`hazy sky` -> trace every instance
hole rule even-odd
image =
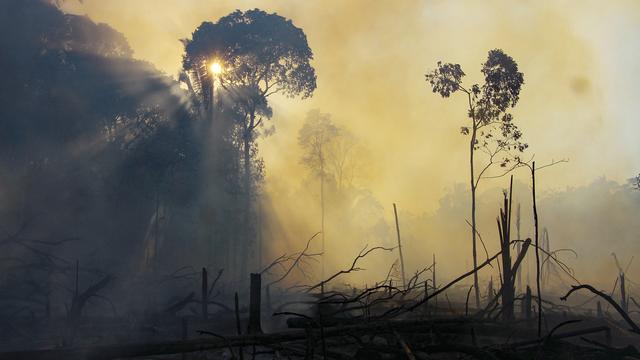
[[[315,57],[314,64],[318,77],[318,89],[308,101],[273,99],[276,133],[262,142],[261,152],[266,162],[268,179],[276,177],[297,186],[304,171],[299,162],[297,132],[307,111],[317,108],[333,115],[334,121],[354,131],[370,150],[372,162],[368,178],[361,180],[361,185],[369,187],[385,205],[395,200],[404,208],[417,212],[434,210],[446,186],[467,180],[467,138],[459,134],[459,127],[467,122],[464,98],[441,99],[429,90],[423,76],[439,60],[460,63],[467,74],[467,83],[479,80],[479,68],[490,49],[501,48],[516,60],[525,76],[525,84],[514,116],[539,163],[566,157],[570,162],[549,171],[540,178],[541,188],[562,188],[574,184],[583,184],[601,176],[621,181],[640,171],[640,127],[636,107],[640,92],[636,84],[640,76],[640,1],[340,1],[334,0],[308,1],[118,0],[67,0],[65,7],[68,11],[88,15],[97,22],[105,22],[124,33],[138,58],[149,61],[172,76],[180,68],[182,47],[178,39],[188,37],[202,21],[214,21],[236,9],[260,8],[289,18],[306,33]]]

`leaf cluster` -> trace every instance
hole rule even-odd
[[[459,64],[446,63],[438,62],[436,68],[426,75],[426,79],[429,83],[433,92],[439,94],[445,98],[456,92],[461,92],[467,95],[468,101],[468,116],[471,121],[470,126],[461,126],[460,131],[462,135],[472,135],[473,149],[482,151],[487,154],[491,163],[498,161],[502,167],[506,167],[511,162],[519,163],[519,156],[512,153],[520,153],[529,147],[522,140],[522,132],[513,121],[513,115],[507,111],[518,103],[521,89],[524,82],[524,76],[518,69],[517,63],[508,55],[499,49],[489,51],[487,59],[482,65],[481,72],[484,76],[484,84],[474,84],[468,88],[463,85],[462,80],[465,74]],[[500,154],[501,159],[496,158]]]

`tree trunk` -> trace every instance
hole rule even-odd
[[[473,120],[474,123],[472,135],[470,143],[470,179],[472,203],[471,206],[472,230],[472,248],[473,268],[477,269],[477,260],[476,219],[476,189],[474,169],[474,148],[476,137],[476,130],[475,120]],[[478,277],[478,273],[474,271],[474,291],[476,308],[480,308],[480,291]]]
[[[321,280],[324,280],[325,272],[325,210],[324,187],[324,160],[322,152],[322,148],[320,151],[320,182],[321,222]]]
[[[243,147],[244,187],[244,207],[243,211],[244,215],[244,223],[240,255],[239,275],[241,279],[246,276],[248,259],[250,252],[251,254],[250,238],[252,233],[251,228],[251,206],[252,188],[251,184],[252,180],[251,161],[251,153],[250,149],[251,145],[251,135],[249,130],[246,130],[243,137]]]
[[[522,241],[521,236],[520,230],[521,220],[521,214],[520,210],[521,208],[520,203],[518,203],[517,210],[516,228],[517,230],[517,239]],[[517,278],[517,290],[522,293],[522,275],[521,277],[522,272],[521,267],[517,270],[516,274]],[[518,243],[518,256],[522,250],[521,243]]]
[[[249,318],[248,333],[251,334],[262,333],[261,324],[261,274],[257,273],[252,273],[250,276],[250,299]]]
[[[155,210],[154,233],[154,246],[152,262],[152,267],[154,275],[158,270],[158,266],[159,234],[159,212],[160,204],[159,185],[156,185],[155,204]]]
[[[504,207],[500,214],[500,218],[498,224],[500,235],[502,254],[502,265],[503,277],[502,296],[503,318],[506,320],[512,320],[514,317],[513,305],[514,297],[514,278],[512,272],[510,250],[510,232],[511,210],[511,200],[512,192],[513,176],[511,176],[511,183],[510,187],[509,198],[507,198],[507,194],[504,195]]]
[[[625,276],[624,272],[621,272],[619,277],[620,285],[620,291],[621,299],[620,304],[622,308],[625,312],[628,312],[628,305],[626,293]]]
[[[537,326],[538,336],[539,338],[541,335],[542,317],[542,300],[541,296],[540,273],[540,266],[539,243],[538,218],[536,202],[535,181],[535,160],[532,164],[531,172],[532,176],[532,196],[534,220],[535,242],[536,266],[536,280],[537,294],[538,322]]]
[[[201,307],[202,307],[201,311],[203,320],[207,321],[208,313],[208,284],[207,271],[205,267],[202,268],[201,285]]]
[[[401,266],[401,272],[403,288],[404,289],[406,290],[406,283],[405,268],[403,254],[402,250],[400,233],[399,226],[397,211],[396,205],[394,202],[393,206],[394,210],[395,221],[397,233],[397,237],[399,253]]]
[[[433,254],[432,273],[432,281],[433,293],[437,292],[436,273],[436,257],[434,252]],[[438,296],[434,297],[434,303],[433,312],[435,315],[435,313],[437,306],[437,297]],[[425,301],[427,300],[426,298]]]
[[[524,305],[524,309],[525,317],[527,320],[531,319],[531,314],[532,296],[531,289],[527,284]]]

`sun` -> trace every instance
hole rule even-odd
[[[220,63],[216,61],[217,62],[212,62],[210,65],[210,71],[214,74],[220,74],[222,71],[222,67]]]

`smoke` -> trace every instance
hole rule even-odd
[[[270,174],[289,174],[292,180],[304,172],[295,159],[295,153],[284,157],[282,149],[293,149],[296,132],[307,111],[315,107],[331,114],[370,144],[378,169],[368,185],[386,203],[396,201],[413,210],[434,210],[443,190],[452,183],[465,178],[465,141],[457,132],[466,120],[463,99],[444,101],[429,92],[422,76],[440,60],[461,63],[470,82],[479,81],[479,68],[489,49],[502,48],[518,62],[525,77],[522,99],[516,111],[516,118],[538,159],[569,158],[571,170],[554,177],[554,184],[540,184],[544,187],[584,184],[604,174],[621,182],[638,164],[638,146],[627,134],[638,132],[629,95],[635,93],[633,82],[639,66],[629,62],[634,47],[633,36],[638,34],[637,3],[625,2],[604,9],[596,2],[585,2],[576,7],[570,3],[508,2],[495,1],[482,3],[434,1],[393,4],[360,1],[336,2],[327,5],[322,2],[217,2],[185,1],[179,3],[147,1],[109,3],[89,0],[82,3],[66,2],[69,8],[108,23],[125,33],[138,57],[151,61],[169,74],[174,74],[179,67],[182,50],[176,39],[187,37],[204,20],[214,20],[237,8],[245,9],[257,6],[289,18],[306,32],[313,51],[318,75],[318,89],[311,100],[302,102],[279,99],[274,101],[276,132],[261,148]],[[576,94],[576,78],[584,79],[591,85],[582,93]]]
[[[634,116],[636,91],[635,81],[640,73],[637,61],[632,61],[640,46],[633,40],[640,35],[638,3],[622,2],[604,9],[599,2],[547,3],[529,1],[453,2],[440,1],[391,3],[358,1],[342,2],[206,2],[110,1],[86,0],[81,3],[70,1],[63,3],[67,11],[88,14],[93,20],[110,24],[128,39],[136,57],[148,61],[169,74],[175,74],[181,63],[182,47],[178,39],[187,37],[204,20],[215,20],[238,8],[258,7],[284,15],[305,31],[314,54],[319,86],[312,99],[304,101],[277,98],[273,99],[275,134],[261,139],[260,148],[266,165],[265,204],[265,243],[270,255],[301,248],[309,237],[318,230],[317,196],[312,179],[299,161],[301,154],[295,139],[307,111],[313,108],[332,114],[335,122],[356,134],[370,151],[369,175],[346,194],[338,194],[329,207],[330,264],[334,270],[346,265],[363,245],[395,244],[390,207],[394,201],[399,204],[401,228],[412,270],[429,261],[433,252],[438,254],[444,277],[461,271],[469,260],[468,197],[462,184],[468,176],[466,138],[459,134],[459,127],[466,123],[465,98],[442,99],[430,92],[423,76],[439,60],[462,64],[468,85],[481,80],[479,70],[489,49],[501,48],[517,61],[526,81],[514,116],[530,146],[529,155],[541,161],[568,157],[569,161],[539,178],[541,217],[555,245],[579,248],[580,258],[572,260],[578,275],[604,282],[611,263],[608,254],[598,250],[606,238],[624,248],[637,233],[623,198],[635,199],[618,185],[640,168],[640,149],[636,137],[640,129]],[[500,180],[483,183],[481,204],[482,230],[488,249],[495,248],[494,218],[500,199]],[[373,267],[384,274],[395,258],[385,253]],[[521,185],[516,197],[530,198],[525,185]],[[615,181],[597,185],[602,174]],[[599,225],[608,232],[584,230]],[[597,257],[598,266],[589,266],[592,257]],[[527,176],[520,174],[518,179],[527,185]],[[526,223],[528,236],[532,236],[530,221]]]

